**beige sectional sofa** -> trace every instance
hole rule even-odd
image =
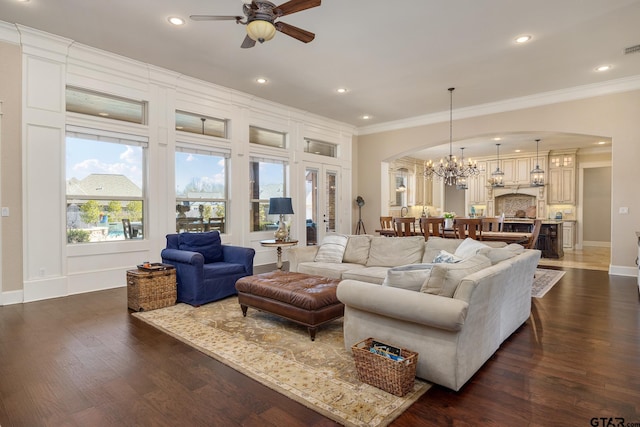
[[[337,290],[338,299],[345,304],[344,327],[344,345],[348,349],[357,342],[369,337],[418,352],[417,376],[457,391],[462,387],[512,333],[529,318],[531,307],[531,287],[540,255],[539,250],[526,250],[520,246],[482,242],[491,248],[475,248],[461,262],[430,264],[443,252],[453,254],[462,247],[463,240],[431,238],[426,242],[421,238],[394,238],[371,236],[349,236],[341,263],[335,257],[329,262],[318,256],[322,249],[317,247],[301,247],[289,252],[290,270],[342,279]],[[369,244],[369,255],[364,256],[367,240]]]

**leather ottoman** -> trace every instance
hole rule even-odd
[[[238,299],[244,316],[246,316],[247,308],[250,307],[282,317],[307,327],[311,340],[315,340],[316,327],[341,317],[344,315],[344,305],[336,298],[336,289],[340,280],[294,272],[280,271],[275,271],[241,278],[237,280],[236,287],[238,294]]]

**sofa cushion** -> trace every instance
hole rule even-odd
[[[178,249],[186,251],[198,252],[203,255],[205,263],[220,262],[224,261],[223,252],[220,235],[218,231],[211,231],[213,232],[192,233],[186,232],[178,234]]]
[[[425,249],[435,249],[439,251],[444,250],[450,253],[454,253],[458,246],[462,243],[463,239],[456,239],[436,237],[430,237],[425,243]]]
[[[465,238],[459,246],[455,249],[454,255],[463,259],[469,258],[478,253],[479,249],[488,248],[489,246],[477,240],[470,238]]]
[[[491,261],[484,255],[478,254],[468,259],[455,264],[435,264],[432,269],[430,276],[424,283],[420,290],[422,292],[449,297],[453,296],[458,285],[463,278],[475,272],[491,266]]]
[[[428,264],[423,263],[421,264],[412,264],[403,266],[395,267],[388,269],[386,277],[381,285],[400,288],[415,291],[419,291],[424,283],[428,278],[430,276],[433,264],[427,263]]]
[[[343,280],[349,279],[362,281],[379,285],[383,283],[387,273],[388,267],[368,267],[364,268],[351,269],[343,272],[342,277]]]
[[[347,236],[339,234],[329,234],[323,238],[322,242],[315,257],[315,262],[337,263],[341,263],[343,259],[344,254],[348,238]]]
[[[366,266],[377,266],[392,267],[421,262],[424,250],[424,237],[420,236],[404,237],[378,237],[376,236],[371,238],[371,246]]]
[[[490,260],[492,265],[493,265],[511,258],[517,256],[518,254],[517,252],[508,248],[489,248],[491,247],[482,249],[477,253],[486,256]]]
[[[372,236],[368,235],[349,235],[342,262],[362,264],[364,266],[367,262],[369,255],[371,240]]]
[[[204,278],[207,279],[231,275],[245,273],[245,267],[241,264],[225,262],[215,262],[213,263],[205,264],[203,268],[204,274]]]
[[[343,272],[360,268],[362,269],[366,268],[362,264],[344,263],[336,263],[314,262],[303,262],[298,264],[297,272],[313,275],[317,275],[335,279],[341,279]]]

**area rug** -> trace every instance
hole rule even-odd
[[[351,352],[344,349],[341,318],[318,329],[315,341],[310,340],[307,329],[284,319],[249,308],[246,319],[243,315],[236,297],[232,297],[196,308],[183,304],[146,312],[137,313],[133,315],[242,373],[331,419],[346,426],[386,426],[405,410],[430,388],[430,384],[417,379],[413,391],[401,398],[359,381]]]
[[[565,273],[564,271],[544,269],[536,269],[532,286],[532,297],[541,298],[563,277]]]

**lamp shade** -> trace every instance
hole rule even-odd
[[[270,198],[269,211],[268,215],[279,214],[294,214],[292,206],[292,199],[287,197],[277,197],[275,198]]]

